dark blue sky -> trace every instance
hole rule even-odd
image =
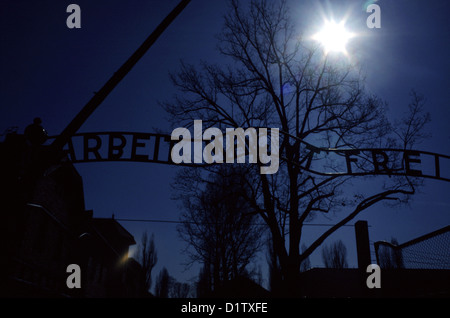
[[[18,126],[20,133],[37,115],[43,119],[45,127],[51,135],[59,134],[81,108],[134,51],[176,4],[177,0],[154,1],[97,0],[81,1],[38,1],[4,0],[0,10],[0,131],[12,126]],[[347,25],[360,35],[352,41],[349,47],[350,57],[362,64],[366,73],[368,90],[383,98],[389,105],[390,117],[395,118],[404,112],[409,101],[408,93],[413,87],[427,98],[426,110],[431,113],[432,121],[428,128],[433,136],[416,148],[450,155],[449,105],[450,95],[450,27],[448,20],[450,5],[445,1],[380,0],[382,29],[367,29],[365,22],[368,15],[363,9],[365,1],[309,1],[289,0],[292,16],[298,16],[299,31],[311,35],[321,24],[321,14],[332,12],[338,19],[344,15],[348,17]],[[170,100],[175,92],[168,75],[168,71],[176,71],[181,59],[195,64],[202,60],[221,63],[221,57],[215,49],[217,43],[214,36],[222,29],[222,17],[226,11],[226,1],[193,0],[136,66],[85,123],[79,132],[117,131],[153,132],[157,129],[169,133],[175,128],[168,123],[166,114],[158,105],[158,101]],[[113,212],[117,218],[178,219],[179,214],[178,203],[171,200],[170,185],[178,168],[146,163],[83,163],[76,166],[84,181],[86,208],[93,209],[96,217],[110,217]],[[450,183],[428,180],[409,208],[393,209],[378,205],[362,213],[359,219],[366,219],[371,227],[369,232],[371,241],[384,240],[396,237],[400,243],[448,225],[450,221]],[[159,259],[155,274],[165,265],[169,273],[181,281],[186,281],[197,274],[197,269],[183,273],[181,246],[174,224],[156,223],[122,223],[139,241],[142,231],[154,232]],[[330,238],[329,242],[341,237],[348,246],[350,266],[356,266],[354,235],[352,227],[345,227]],[[66,8],[71,2],[81,6],[82,29],[68,29],[66,25]],[[306,230],[306,245],[316,235],[318,228],[310,227]],[[311,258],[312,265],[321,266],[320,252]],[[333,216],[318,218],[315,222],[333,222]]]

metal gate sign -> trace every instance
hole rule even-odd
[[[315,174],[325,176],[341,176],[352,175],[356,176],[373,175],[407,176],[416,177],[422,177],[446,181],[450,181],[450,156],[424,151],[382,148],[350,149],[319,148],[301,140],[301,157],[293,164],[298,165],[300,169]],[[82,133],[72,136],[64,148],[72,163],[116,161],[149,162],[186,166],[205,166],[209,163],[185,163],[173,163],[171,150],[178,141],[173,139],[171,135],[154,133],[128,132],[100,132],[96,133]],[[287,160],[280,152],[280,160]],[[294,138],[294,137],[280,131],[284,135]],[[209,141],[202,140],[203,145]]]

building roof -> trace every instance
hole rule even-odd
[[[92,223],[95,229],[101,233],[108,241],[113,241],[120,237],[121,240],[128,245],[132,245],[137,244],[133,236],[119,223],[115,219],[111,218],[93,218]]]

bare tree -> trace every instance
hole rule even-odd
[[[340,239],[329,246],[325,245],[322,249],[322,258],[325,268],[335,268],[340,269],[348,267],[347,258],[347,250],[344,244]]]
[[[210,269],[208,265],[209,264],[204,264],[202,268],[200,270],[196,284],[196,297],[201,298],[209,296],[211,292],[211,286],[212,286]]]
[[[189,284],[185,283],[182,283],[174,280],[171,285],[170,292],[169,294],[170,298],[187,298],[189,294],[190,288]]]
[[[431,136],[423,130],[424,126],[431,121],[431,117],[429,113],[424,111],[425,100],[424,96],[420,94],[415,90],[411,90],[410,95],[412,100],[408,106],[408,110],[402,119],[396,122],[393,130],[399,139],[403,149],[407,149],[418,143]]]
[[[171,287],[172,280],[170,276],[166,267],[163,267],[156,279],[155,288],[155,296],[161,298],[168,298]]]
[[[351,176],[326,176],[315,175],[301,169],[299,163],[308,151],[302,144],[303,139],[319,147],[346,149],[393,147],[403,142],[404,149],[411,147],[427,120],[417,122],[414,118],[423,118],[420,107],[415,107],[408,120],[401,122],[402,126],[409,125],[410,129],[403,130],[397,127],[395,135],[386,117],[385,104],[381,99],[366,92],[361,69],[343,59],[323,54],[322,50],[300,35],[292,22],[285,1],[251,1],[248,7],[241,7],[241,2],[231,0],[229,13],[225,17],[223,30],[219,37],[219,51],[224,57],[224,65],[211,65],[204,62],[199,68],[182,62],[179,73],[170,75],[174,84],[181,92],[174,101],[162,104],[176,124],[189,127],[195,119],[201,119],[206,127],[276,127],[285,133],[280,136],[280,155],[283,159],[277,174],[272,175],[258,174],[258,169],[247,175],[250,180],[244,184],[252,195],[248,198],[251,207],[267,225],[271,232],[273,248],[286,286],[283,290],[290,295],[295,294],[301,263],[333,233],[363,211],[380,202],[405,202],[415,193],[416,179],[402,176],[384,177],[381,187],[377,177],[365,177],[369,187],[351,186],[356,178]],[[327,213],[340,217],[333,226],[322,233],[304,251],[300,252],[303,225],[319,213]],[[327,168],[341,171],[338,162],[330,160],[327,164]],[[360,160],[359,169],[373,169],[368,160]]]
[[[381,268],[385,269],[402,268],[404,267],[403,262],[402,251],[398,247],[398,242],[396,238],[391,238],[390,243],[380,245],[377,251],[380,264],[379,264]]]
[[[282,287],[281,288],[282,279],[282,275],[277,255],[274,249],[272,242],[273,241],[271,237],[269,237],[267,247],[268,245],[268,253],[266,257],[267,259],[269,274],[269,287],[272,292],[278,292]]]
[[[157,262],[158,258],[157,257],[157,253],[154,242],[154,237],[153,233],[149,238],[147,232],[144,232],[141,239],[141,243],[138,249],[138,260],[142,267],[144,271],[145,275],[145,290],[147,291],[151,288],[152,278],[152,271]]]
[[[241,169],[228,166],[220,166],[205,177],[197,170],[187,170],[179,174],[175,187],[184,204],[184,212],[181,217],[182,225],[178,228],[181,238],[188,243],[186,250],[192,262],[198,262],[204,265],[203,275],[209,274],[210,278],[203,277],[203,284],[209,281],[209,289],[214,290],[225,282],[241,275],[247,274],[246,267],[256,255],[262,244],[260,239],[262,227],[257,224],[257,217],[253,212],[246,198],[250,195],[242,184],[245,171]]]
[[[300,272],[304,272],[310,269],[311,267],[311,263],[309,257],[307,257],[301,262],[300,267]],[[302,244],[302,251],[303,253],[306,249],[307,248],[305,244]]]

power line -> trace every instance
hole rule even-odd
[[[220,224],[224,224],[226,223],[220,222],[214,222],[208,223],[204,222],[184,221],[171,220],[153,219],[141,219],[121,218],[115,218],[115,220],[125,222],[132,222],[153,223],[159,223],[180,224],[198,224],[207,225]],[[336,224],[316,223],[304,223],[303,226],[326,226],[330,227],[335,225]],[[250,223],[250,225],[266,225],[266,223]],[[342,225],[348,227],[352,227],[355,225],[345,224],[347,225]],[[288,223],[285,225],[289,225]]]

